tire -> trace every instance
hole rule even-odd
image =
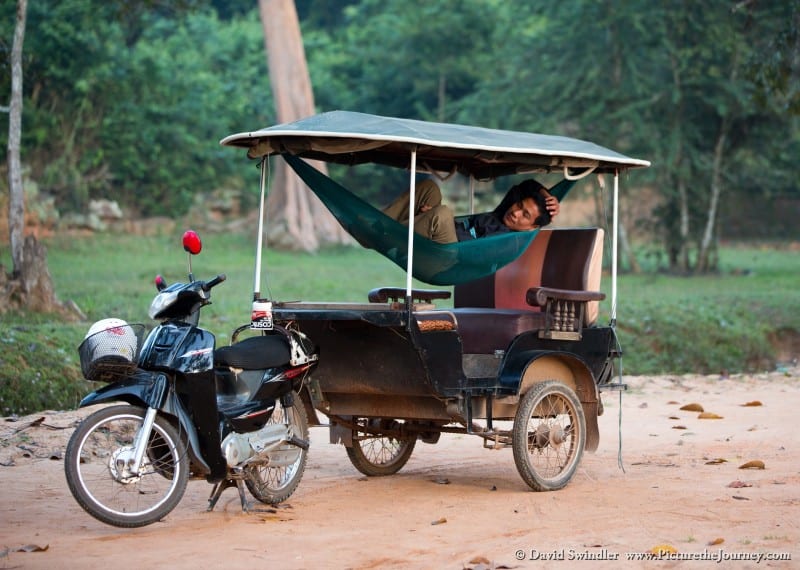
[[[156,416],[147,449],[138,474],[125,473],[119,455],[132,451],[135,437],[144,420],[145,409],[127,405],[114,405],[93,413],[82,422],[70,438],[65,454],[65,474],[69,489],[80,506],[95,518],[109,525],[127,528],[141,527],[161,520],[177,506],[184,494],[189,474],[186,449],[175,428],[162,416]]]
[[[585,417],[580,402],[572,389],[558,381],[547,381],[533,386],[522,398],[514,420],[512,439],[514,460],[521,478],[535,491],[553,491],[565,487],[573,476],[580,462],[585,445],[586,435]]]
[[[284,464],[276,466],[253,464],[245,467],[245,484],[252,495],[259,501],[266,504],[276,505],[286,500],[294,493],[302,478],[307,460],[308,450],[286,443],[278,451]],[[293,404],[290,408],[285,408],[279,399],[276,403],[276,407],[267,425],[286,422],[291,426],[293,435],[308,442],[308,424],[307,415],[301,399],[298,395],[294,393]]]
[[[353,432],[353,446],[345,448],[349,458],[354,467],[363,474],[369,476],[385,476],[397,473],[408,461],[414,449],[416,442],[416,437],[403,439],[373,435],[363,432]],[[397,422],[393,420],[381,420],[360,418],[357,422],[362,423],[366,422],[377,427],[389,427]]]

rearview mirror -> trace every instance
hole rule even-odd
[[[183,235],[182,241],[184,250],[193,255],[196,255],[200,253],[202,249],[202,244],[200,239],[196,232],[191,230],[187,230]]]

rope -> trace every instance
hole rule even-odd
[[[570,174],[567,166],[565,165],[563,169],[565,179],[573,181],[579,180],[591,174],[597,167],[596,165],[588,168],[584,171],[578,174],[574,175]]]
[[[618,467],[625,473],[622,451],[622,402],[623,390],[619,390],[618,433],[618,446],[617,459]],[[604,224],[604,228],[607,232],[608,224],[608,212],[606,208],[606,192],[605,179],[602,175],[598,175],[597,179],[601,194],[601,203],[602,211],[601,216]],[[616,317],[608,324],[614,331],[614,337],[616,341],[616,347],[619,355],[618,382],[622,384],[622,366],[623,354],[616,330]],[[612,309],[612,315],[617,315],[616,298],[613,302],[615,306]],[[607,240],[604,244],[607,252],[610,246]],[[617,236],[611,236],[615,239]]]

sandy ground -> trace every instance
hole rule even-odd
[[[312,428],[312,446],[305,475],[297,492],[281,508],[244,514],[234,489],[227,490],[213,513],[204,511],[211,486],[202,481],[192,481],[182,502],[163,522],[129,531],[104,525],[87,515],[70,496],[63,474],[62,452],[78,415],[74,412],[48,412],[0,422],[0,568],[168,567],[198,569],[261,567],[286,569],[409,568],[429,569],[548,568],[800,568],[800,442],[796,420],[800,406],[800,367],[771,373],[723,378],[718,376],[630,377],[621,405],[617,394],[605,395],[606,412],[600,419],[601,444],[596,454],[585,454],[577,474],[564,490],[548,493],[530,492],[516,471],[511,450],[487,450],[475,436],[443,436],[438,445],[419,444],[407,466],[396,476],[366,479],[352,467],[342,447],[328,443],[327,428]],[[629,561],[628,556],[642,556],[660,547],[669,549],[662,561]],[[696,402],[719,419],[704,419],[680,406]],[[741,469],[749,461],[763,461],[763,469]]]

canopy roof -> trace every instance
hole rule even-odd
[[[567,137],[386,117],[347,111],[331,111],[289,123],[281,124],[255,131],[229,135],[221,141],[222,145],[246,148],[251,158],[287,153],[304,158],[349,165],[376,163],[410,170],[411,151],[417,149],[417,171],[457,172],[480,180],[517,173],[530,173],[593,168],[597,173],[649,166],[649,161],[631,158],[590,142]]]

